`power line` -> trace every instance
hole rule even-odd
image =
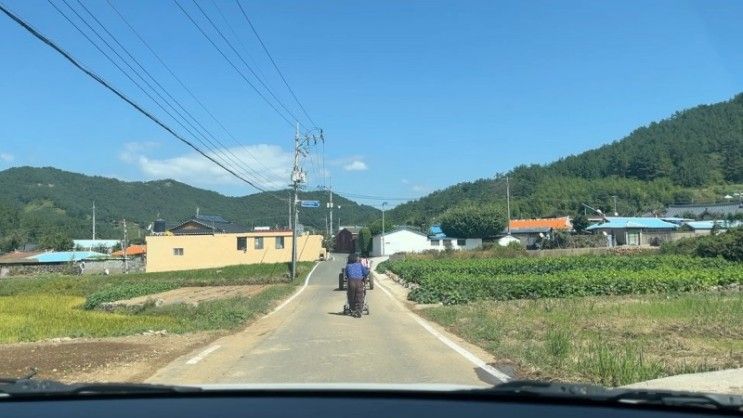
[[[235,144],[244,149],[245,153],[261,168],[268,172],[268,168],[260,162],[256,156],[247,149],[245,145],[241,144],[228,128],[222,123],[175,73],[171,68],[160,56],[115,6],[111,0],[106,0],[108,4],[131,31],[153,55],[168,72],[177,82],[194,100],[227,135],[232,139]],[[272,178],[262,175],[262,177],[270,183],[281,181],[276,178]],[[253,170],[257,173],[261,173],[260,172]]]
[[[236,166],[241,170],[243,174],[248,175],[249,170],[256,179],[261,177],[256,171],[246,167],[238,157],[218,139],[202,124],[172,95],[160,84],[157,80],[118,40],[80,0],[77,0],[80,5],[104,31],[124,52],[154,83],[158,87],[198,126],[198,128],[185,117],[166,99],[135,69],[94,29],[87,22],[66,0],[62,0],[89,29],[111,50],[162,100],[195,131],[197,131],[202,139],[197,138],[206,148],[211,150],[214,154],[219,156],[224,162],[232,164]],[[211,146],[207,145],[203,140],[207,141]],[[178,120],[177,122],[186,129]],[[211,141],[207,136],[212,137]],[[188,130],[193,135],[192,131]]]
[[[265,191],[260,187],[235,172],[204,152],[190,141],[179,134],[154,115],[135,102],[91,70],[88,69],[54,42],[34,28],[28,23],[5,7],[1,2],[0,4],[0,10],[12,20],[18,24],[28,32],[61,55],[73,65],[77,68],[121,99],[183,143],[190,147],[209,160],[216,164],[235,177],[261,191]]]
[[[207,40],[219,53],[252,89],[275,111],[287,124],[293,128],[294,124],[258,89],[219,47],[206,33],[203,29],[193,18],[177,0],[173,0],[177,7],[185,14],[187,18]]]
[[[298,98],[294,91],[290,86],[265,44],[252,23],[239,0],[235,0],[235,1],[241,12],[269,59],[285,85],[300,108],[303,113],[312,124],[314,127],[318,126],[310,116],[303,105]]]
[[[304,126],[299,120],[284,104],[273,92],[269,87],[262,79],[245,60],[239,52],[209,16],[204,9],[200,6],[196,0],[191,0],[197,8],[223,40],[260,83],[266,90],[287,113],[298,123],[303,126]]]

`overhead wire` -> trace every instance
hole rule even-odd
[[[268,177],[270,170],[243,144],[238,141],[236,137],[209,109],[184,82],[144,38],[129,21],[110,0],[106,0],[108,4],[116,14],[129,29],[150,52],[161,65],[201,108],[232,140],[247,155],[254,161],[259,168],[263,169],[264,174],[259,170],[250,170],[255,174],[259,175],[263,180],[271,184],[280,184],[285,180],[274,177]]]
[[[271,62],[274,68],[278,74],[305,116],[312,124],[312,125],[316,127],[318,126],[310,116],[290,85],[271,54],[259,34],[239,0],[235,0],[235,1],[243,16]]]
[[[211,38],[184,7],[180,3],[178,0],[172,0],[176,5],[198,31],[217,51],[230,65],[247,84],[272,108],[288,125],[294,128],[295,124],[268,99],[248,78],[238,67]]]
[[[260,174],[246,165],[208,129],[200,122],[171,94],[158,81],[106,27],[80,0],[77,0],[78,4],[84,9],[103,30],[121,49],[149,78],[180,110],[177,109],[166,99],[135,69],[94,29],[90,25],[66,0],[62,0],[91,31],[128,66],[130,70],[136,74],[144,83],[198,134],[201,138],[197,138],[205,147],[218,156],[226,163],[232,164],[238,168],[242,174],[257,179],[261,178]],[[195,123],[191,123],[181,112],[182,111]],[[204,140],[210,144],[210,146],[205,143]]]
[[[154,83],[184,112],[199,126],[201,130],[187,119],[175,106],[166,99],[136,69],[132,67],[126,59],[119,54],[117,50],[96,30],[69,4],[67,0],[61,0],[88,28],[94,34],[148,87],[175,113],[188,125],[190,129],[169,112],[137,83],[134,83],[146,94],[189,134],[194,137],[206,148],[221,159],[223,163],[236,165],[241,174],[249,176],[239,159],[232,158],[224,152],[225,146],[220,150],[216,144],[207,138],[207,135],[218,141],[211,133],[162,86],[116,38],[90,11],[80,0],[77,1],[105,32]],[[128,77],[127,73],[90,38],[85,36],[106,58]],[[84,31],[78,26],[50,0],[47,1],[71,24],[81,33],[85,35]],[[192,131],[198,132],[198,137]],[[211,147],[203,141],[210,143]]]
[[[199,4],[196,0],[192,0],[193,3],[212,27],[238,58],[248,69],[251,73],[278,104],[292,117],[294,121],[298,123],[302,126],[305,126],[282,101],[275,94],[272,90],[244,59],[240,53],[229,40],[214,22],[209,15]]]
[[[250,181],[215,159],[206,153],[193,143],[178,133],[152,113],[148,111],[93,71],[87,68],[75,58],[64,50],[48,37],[44,35],[24,20],[0,3],[0,10],[11,19],[32,35],[61,55],[74,66],[125,102],[166,131],[181,142],[185,144],[212,162],[216,164],[235,177],[261,191],[265,191],[259,186]]]

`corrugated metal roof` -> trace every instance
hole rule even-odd
[[[725,229],[738,227],[743,225],[743,222],[738,221],[716,220],[710,220],[708,221],[697,221],[685,222],[684,224],[696,230],[709,230],[713,229],[715,223],[721,228]]]
[[[666,216],[673,217],[684,216],[687,214],[693,214],[696,218],[706,213],[709,214],[713,213],[726,215],[729,214],[743,213],[743,204],[737,203],[708,203],[706,204],[674,205],[669,206],[666,211]]]
[[[104,247],[111,248],[117,245],[121,241],[110,239],[98,239],[94,240],[90,239],[74,239],[73,243],[75,247],[84,248],[91,248]]]
[[[146,245],[132,245],[127,248],[126,255],[128,256],[141,255],[146,254]],[[114,257],[123,257],[124,253],[123,249],[110,254]]]
[[[644,217],[607,217],[605,222],[589,226],[585,230],[617,229],[624,229],[628,228],[641,229],[677,229],[679,225],[664,221],[660,218]]]
[[[48,252],[40,254],[27,258],[31,260],[35,260],[40,263],[70,262],[71,261],[80,261],[92,258],[96,258],[100,257],[104,258],[109,256],[105,254],[92,251],[62,251],[60,252]]]

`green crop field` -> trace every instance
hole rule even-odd
[[[270,310],[276,301],[289,295],[308,273],[313,263],[298,263],[298,280],[293,282],[289,279],[287,263],[234,266],[224,268],[176,272],[103,276],[69,276],[53,275],[7,278],[0,281],[0,343],[37,340],[60,337],[96,337],[128,335],[155,329],[178,333],[193,331],[236,327]],[[161,307],[147,306],[137,309],[120,309],[113,312],[105,312],[95,309],[102,303],[160,292],[186,286],[247,285],[252,284],[269,284],[261,292],[249,298],[241,297],[203,302],[197,306],[175,305]]]
[[[479,300],[501,300],[568,297],[575,296],[637,294],[699,291],[736,284],[743,284],[743,264],[718,258],[700,258],[684,256],[659,255],[647,256],[582,256],[547,258],[520,257],[516,258],[469,259],[399,259],[386,262],[385,267],[415,287],[409,294],[410,299],[420,303],[433,303],[456,304]]]

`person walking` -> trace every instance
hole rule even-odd
[[[347,296],[349,307],[354,317],[360,318],[363,307],[363,302],[365,287],[365,280],[369,273],[369,269],[363,266],[356,255],[357,254],[351,254],[348,258],[347,264],[345,268],[345,274],[348,280],[348,285]]]

